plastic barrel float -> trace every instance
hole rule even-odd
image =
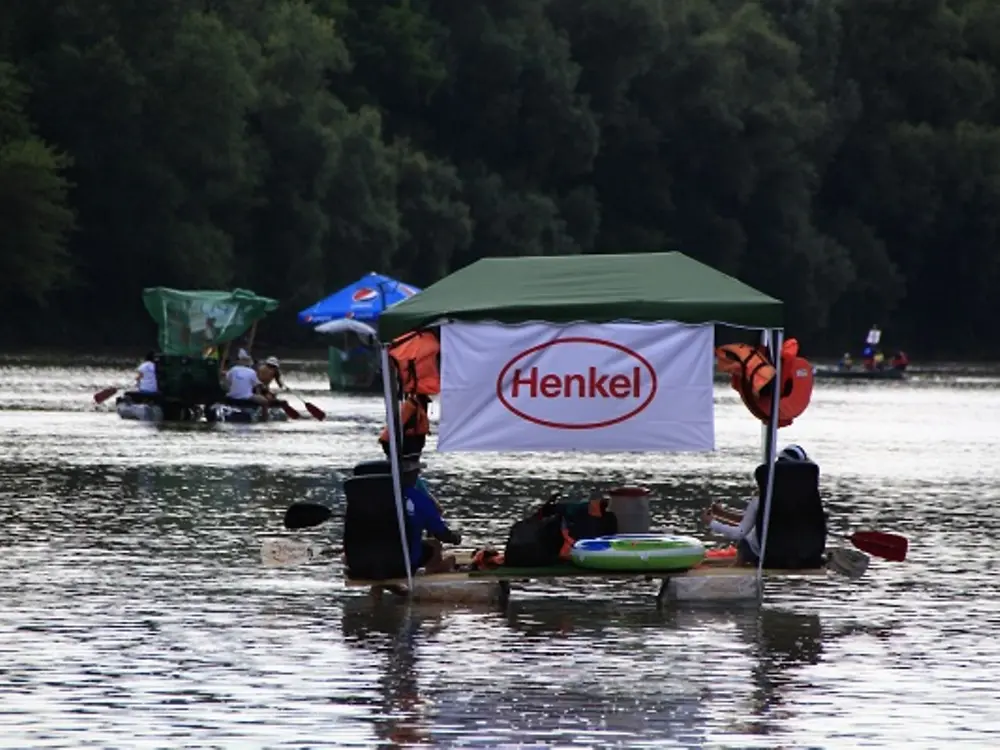
[[[704,560],[706,551],[702,541],[692,537],[668,534],[621,534],[580,540],[572,546],[571,557],[574,564],[587,569],[614,571],[654,571],[658,572],[683,571],[693,568]]]

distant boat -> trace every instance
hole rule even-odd
[[[868,370],[860,368],[854,369],[828,368],[816,367],[814,371],[814,377],[819,378],[853,380],[906,380],[906,374],[905,369],[891,368]]]

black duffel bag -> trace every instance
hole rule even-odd
[[[617,520],[613,513],[607,512],[607,501],[596,501],[569,503],[560,502],[560,493],[554,493],[549,499],[529,515],[512,525],[505,549],[503,565],[511,567],[544,567],[553,566],[569,559],[569,551],[576,540],[614,534],[617,532]]]

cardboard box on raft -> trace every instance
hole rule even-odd
[[[493,603],[502,601],[508,595],[510,582],[525,582],[533,580],[580,579],[601,580],[624,579],[667,580],[664,598],[670,601],[744,601],[757,598],[759,593],[755,567],[735,567],[731,564],[705,564],[689,571],[676,573],[647,571],[641,572],[608,571],[602,572],[573,567],[569,565],[548,569],[498,569],[483,571],[444,573],[415,576],[410,597],[415,601],[461,603]],[[405,590],[408,581],[404,578],[385,581],[372,581],[344,579],[348,587],[369,587],[377,597],[387,586]],[[826,568],[809,570],[764,570],[766,577],[793,577],[826,575]]]

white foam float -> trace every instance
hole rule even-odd
[[[755,573],[734,572],[731,574],[706,576],[702,577],[686,577],[682,576],[669,579],[666,592],[666,599],[670,601],[686,602],[693,601],[718,602],[727,601],[745,601],[758,598],[759,594],[758,582]]]

